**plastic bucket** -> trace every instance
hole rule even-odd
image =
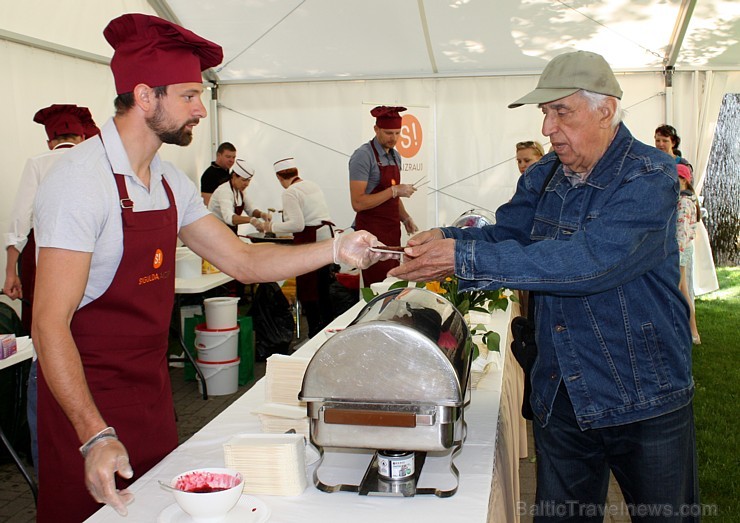
[[[232,361],[224,361],[216,363],[212,362],[205,362],[198,359],[196,362],[204,377],[206,382],[208,395],[217,396],[233,394],[238,391],[238,378],[240,359],[238,358]],[[200,380],[200,376],[196,376],[198,383],[199,390],[202,394],[202,384]]]
[[[202,261],[201,257],[189,250],[181,250],[179,248],[176,254],[175,275],[178,278],[197,278],[201,276],[201,269]]]
[[[239,326],[229,329],[222,329],[216,330],[208,329],[205,322],[195,327],[195,347],[197,351],[197,357],[199,361],[211,363],[216,362],[232,361],[238,357],[238,342]]]
[[[237,325],[237,304],[240,298],[232,297],[216,297],[204,299],[204,303],[207,329],[211,330],[224,329],[234,329]]]

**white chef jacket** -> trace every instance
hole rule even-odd
[[[61,157],[70,148],[61,148],[57,148],[28,159],[25,165],[20,181],[10,216],[10,225],[8,231],[5,235],[5,248],[13,246],[21,253],[27,243],[29,233],[34,226],[33,219],[33,205],[39,185]]]
[[[331,221],[329,212],[324,195],[319,185],[309,180],[302,180],[287,187],[282,196],[283,214],[283,221],[272,221],[272,233],[293,233],[302,231],[307,226],[320,225],[322,221]],[[324,227],[317,230],[317,241],[330,238],[331,234],[329,227]]]
[[[251,216],[254,207],[246,196],[246,189],[241,192],[241,201],[237,201],[238,195],[236,197],[229,181],[227,181],[216,188],[212,195],[208,205],[208,210],[212,212],[219,220],[230,226],[236,226],[233,222],[233,216],[235,213],[235,205],[244,201],[244,210],[242,215]]]

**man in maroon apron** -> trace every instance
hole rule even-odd
[[[203,90],[201,72],[222,62],[221,47],[163,19],[141,14],[126,14],[112,21],[103,33],[115,51],[111,64],[116,86],[116,115],[102,127],[100,137],[82,143],[57,164],[38,191],[35,208],[38,255],[33,340],[39,356],[39,490],[37,522],[80,522],[105,502],[125,516],[134,494],[125,488],[177,446],[177,435],[166,358],[169,322],[174,298],[174,261],[177,236],[197,254],[205,255],[226,273],[244,282],[277,281],[335,262],[365,268],[382,257],[368,249],[378,240],[365,231],[346,235],[329,242],[292,247],[246,245],[206,210],[195,183],[156,154],[161,144],[189,145],[193,127],[207,114],[201,100]],[[140,512],[133,520],[146,520]]]
[[[353,154],[349,163],[351,200],[353,209],[357,212],[354,226],[355,230],[366,230],[374,235],[385,245],[400,246],[401,234],[399,222],[403,224],[408,234],[412,234],[418,230],[412,218],[406,211],[400,197],[411,197],[416,189],[410,184],[400,184],[401,157],[393,148],[400,136],[402,119],[398,112],[406,111],[406,107],[395,107],[379,106],[371,110],[371,115],[376,117],[375,138],[358,148]],[[362,272],[364,286],[384,280],[388,271],[399,265],[398,257],[375,264]]]

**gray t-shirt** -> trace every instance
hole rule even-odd
[[[113,172],[124,175],[129,196],[133,200],[135,212],[166,209],[170,206],[162,181],[164,176],[173,192],[177,208],[178,230],[209,214],[196,186],[182,171],[155,155],[150,165],[151,178],[149,189],[135,176],[113,120],[111,118],[101,129],[102,143],[99,137],[92,138],[71,149],[56,164],[40,186],[35,200],[34,213],[37,248],[48,247],[92,253],[91,267],[86,288],[79,308],[101,296],[110,285],[123,255],[123,239],[120,202]]]
[[[354,151],[349,161],[349,169],[350,181],[363,181],[367,182],[365,193],[370,194],[378,184],[380,179],[380,171],[371,148],[370,143],[366,142]],[[371,143],[378,153],[378,157],[382,166],[396,164],[401,168],[401,161],[400,156],[396,150],[391,148],[387,154],[375,138],[374,137]]]

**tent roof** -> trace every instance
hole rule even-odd
[[[214,71],[220,83],[519,74],[539,73],[551,58],[567,50],[580,49],[601,53],[616,71],[662,70],[666,64],[677,69],[740,69],[740,3],[735,0],[500,0],[373,0],[221,0],[214,2],[187,0],[121,0],[86,4],[83,17],[68,14],[84,12],[67,3],[41,18],[29,15],[30,3],[9,2],[4,7],[4,20],[0,25],[0,37],[39,41],[80,51],[82,58],[109,59],[112,51],[101,35],[104,25],[123,12],[157,12],[224,46],[225,62]]]
[[[615,70],[660,70],[672,60],[677,68],[740,68],[740,2],[733,0],[612,0],[608,1],[494,0],[399,1],[395,0],[273,1],[267,0],[204,2],[189,0],[168,0],[156,4],[166,4],[183,25],[224,45],[225,61],[215,72],[222,83],[264,81],[513,74],[539,72],[551,58],[567,50],[582,49],[602,53]],[[671,57],[675,45],[681,49]]]

